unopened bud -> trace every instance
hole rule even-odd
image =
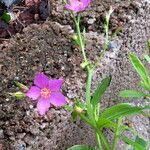
[[[78,37],[75,33],[72,37],[73,40],[76,41],[78,40]]]
[[[20,88],[25,91],[28,91],[30,89],[28,87],[21,83],[17,81],[15,81],[15,84]]]
[[[107,15],[106,13],[106,22],[108,23],[110,19],[110,17],[114,10],[111,6]]]
[[[85,69],[89,64],[89,62],[87,61],[83,62],[80,64],[81,69],[82,68]]]
[[[74,110],[77,114],[81,114],[83,111],[83,109],[81,107],[75,106]]]
[[[26,95],[22,92],[19,91],[15,93],[9,93],[9,94],[19,100],[23,99],[25,96]]]

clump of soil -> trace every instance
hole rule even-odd
[[[37,23],[37,24],[41,23],[47,19],[50,15],[50,2],[47,0],[25,0],[25,1],[18,3],[21,5],[13,5],[13,3],[8,5],[8,4],[7,0],[5,3],[0,3],[0,42],[1,42],[7,38],[9,38],[17,33],[22,33],[22,30],[27,26],[32,23]],[[11,18],[9,21],[4,17],[4,13],[6,17],[6,13],[7,11],[7,15]],[[18,2],[16,1],[15,1],[13,2]]]

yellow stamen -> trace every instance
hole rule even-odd
[[[78,4],[79,6],[84,4],[82,3],[84,2],[80,2],[79,0]]]
[[[44,98],[49,98],[49,97],[51,93],[51,92],[48,88],[44,88],[42,89],[41,90],[41,97]]]

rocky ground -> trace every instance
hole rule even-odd
[[[62,77],[65,79],[65,83],[63,87],[63,92],[71,101],[78,97],[84,97],[85,84],[85,74],[80,68],[80,64],[82,60],[79,50],[71,43],[70,37],[73,32],[73,22],[67,11],[65,11],[61,0],[52,0],[51,3],[50,17],[43,24],[32,24],[25,28],[24,29],[22,34],[17,34],[9,39],[5,39],[0,46],[0,149],[13,150],[63,150],[75,144],[82,144],[95,145],[94,136],[91,129],[81,121],[72,122],[69,112],[62,108],[61,109],[51,108],[45,117],[40,117],[37,113],[34,105],[28,98],[22,101],[18,101],[8,95],[7,93],[17,91],[17,89],[14,84],[14,79],[30,86],[34,77],[37,72],[43,72],[52,78],[58,78]],[[146,42],[150,37],[150,8],[149,1],[139,0],[129,1],[131,0],[94,0],[86,12],[84,11],[82,25],[86,27],[87,46],[88,55],[93,60],[96,58],[101,50],[104,39],[103,25],[104,15],[108,10],[110,5],[112,5],[116,8],[111,20],[111,33],[118,27],[123,27],[123,32],[118,34],[115,38],[112,39],[110,50],[105,55],[95,73],[93,80],[93,89],[95,88],[98,82],[111,73],[113,79],[109,89],[103,100],[103,108],[122,101],[129,101],[126,99],[122,99],[118,97],[118,93],[120,90],[132,88],[136,90],[139,79],[128,59],[127,53],[131,51],[137,54],[142,59],[142,54],[147,52],[146,46]],[[142,136],[148,140],[150,140],[149,123],[149,119],[142,116],[138,116],[127,119],[133,121],[133,126],[138,132]],[[133,102],[137,105],[144,105],[146,100],[134,100]],[[117,150],[124,150],[124,145],[121,143]],[[148,65],[146,66],[150,69]]]

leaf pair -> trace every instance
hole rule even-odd
[[[99,121],[98,119],[98,124],[100,128],[103,127],[115,127],[116,125],[113,121],[117,120],[116,119],[125,117],[137,114],[141,114],[143,110],[150,109],[150,106],[143,107],[133,106],[131,104],[125,103],[120,103],[122,104],[118,104],[116,105],[105,109],[104,111],[100,116]]]
[[[131,104],[126,103],[123,103],[116,105],[109,108],[104,111],[101,115],[102,118],[106,118],[112,120],[122,117],[126,117],[128,116],[142,113],[143,110],[150,109],[150,106],[140,107],[136,106],[132,106]]]

